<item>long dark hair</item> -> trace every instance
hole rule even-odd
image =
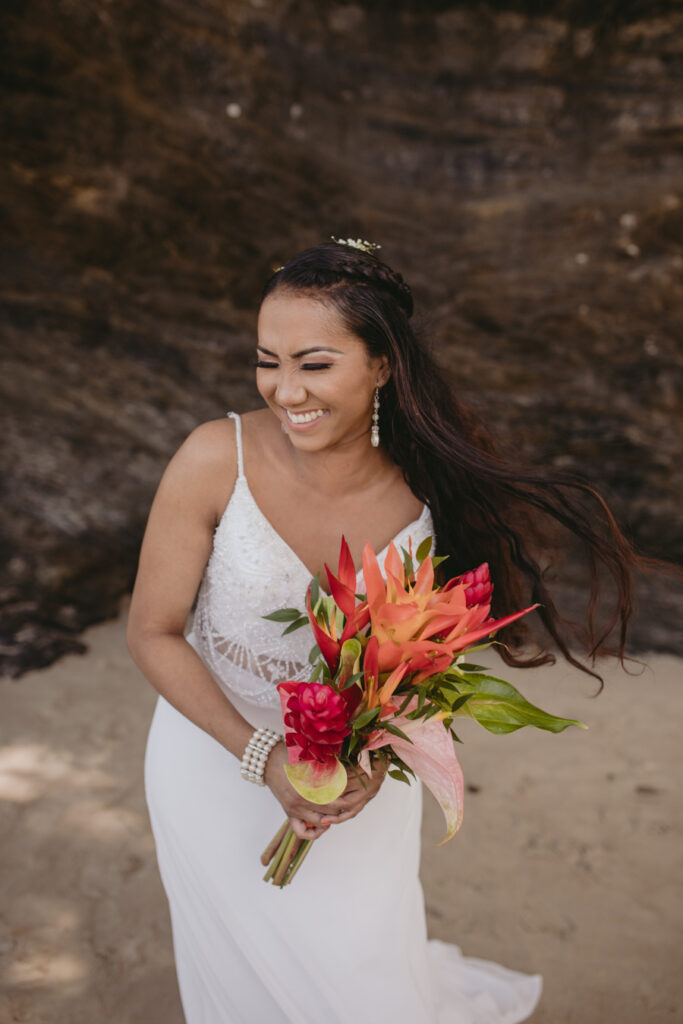
[[[500,616],[522,606],[522,602],[538,602],[540,620],[560,652],[572,665],[601,678],[576,659],[569,646],[576,644],[591,658],[607,653],[624,659],[627,625],[633,609],[633,570],[654,568],[662,564],[638,555],[622,533],[605,502],[593,488],[576,477],[511,464],[477,416],[457,398],[437,364],[411,328],[412,295],[403,278],[374,255],[357,247],[330,242],[300,252],[266,282],[262,298],[280,290],[312,295],[335,308],[349,330],[364,341],[371,356],[387,356],[392,374],[381,391],[380,430],[382,442],[416,496],[430,506],[435,528],[437,553],[449,556],[445,568],[449,577],[488,561],[494,585],[493,613]],[[589,590],[583,622],[561,617],[547,585],[544,561],[556,539],[547,527],[561,525],[583,544],[589,573]],[[520,650],[528,638],[528,629],[521,623],[499,633],[501,657],[511,666],[530,667],[554,662],[554,655],[548,649],[524,657]],[[610,589],[611,607],[605,612],[605,591]]]

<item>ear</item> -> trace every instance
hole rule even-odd
[[[391,375],[391,371],[387,358],[383,357],[377,371],[376,386],[382,388],[387,382]]]

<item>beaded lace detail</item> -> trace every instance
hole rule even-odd
[[[199,588],[192,632],[188,638],[229,697],[232,691],[253,704],[277,707],[280,701],[275,685],[286,679],[308,679],[310,672],[308,655],[313,644],[312,632],[306,627],[282,637],[283,624],[265,620],[262,616],[282,607],[304,608],[305,594],[312,577],[308,569],[265,517],[251,494],[244,471],[240,417],[234,413],[227,413],[235,420],[238,462],[238,475],[232,495],[214,534],[213,548]],[[420,517],[401,531],[393,540],[406,548],[411,537],[414,549],[427,536],[434,532],[429,508],[425,505]]]

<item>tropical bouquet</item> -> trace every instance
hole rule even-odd
[[[474,719],[492,733],[504,735],[528,724],[554,733],[581,722],[548,714],[526,700],[515,687],[470,661],[471,655],[492,645],[491,635],[536,608],[536,604],[498,619],[490,617],[493,588],[486,563],[439,586],[435,582],[435,568],[444,559],[430,556],[432,537],[422,542],[413,556],[412,545],[400,555],[392,541],[384,563],[385,579],[370,543],[364,547],[362,569],[366,593],[356,595],[357,575],[347,542],[342,538],[337,574],[325,566],[330,594],[323,592],[316,576],[306,593],[306,613],[294,608],[280,609],[264,617],[285,624],[285,633],[310,625],[315,642],[310,654],[311,674],[307,681],[291,680],[278,684],[289,763],[284,770],[299,795],[314,803],[327,804],[343,794],[350,772],[369,778],[380,761],[391,777],[408,783],[415,775],[433,792],[446,818],[445,843],[459,831],[463,809],[463,775],[454,750],[454,720],[466,716]],[[264,879],[280,886],[290,883],[315,840],[300,840],[286,821],[263,853],[262,863],[269,866]]]

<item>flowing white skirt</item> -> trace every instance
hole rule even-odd
[[[145,767],[146,792],[161,876],[170,905],[176,966],[187,1024],[468,1024],[516,1024],[530,1016],[540,996],[541,980],[484,961],[464,958],[456,946],[427,940],[422,889],[418,878],[422,789],[387,778],[375,799],[354,819],[333,827],[317,841],[290,887],[283,889],[264,883],[260,854],[285,819],[282,809],[269,790],[243,782],[236,758],[159,697],[149,736]],[[256,725],[275,724],[253,707],[249,716],[240,701],[240,710]]]

